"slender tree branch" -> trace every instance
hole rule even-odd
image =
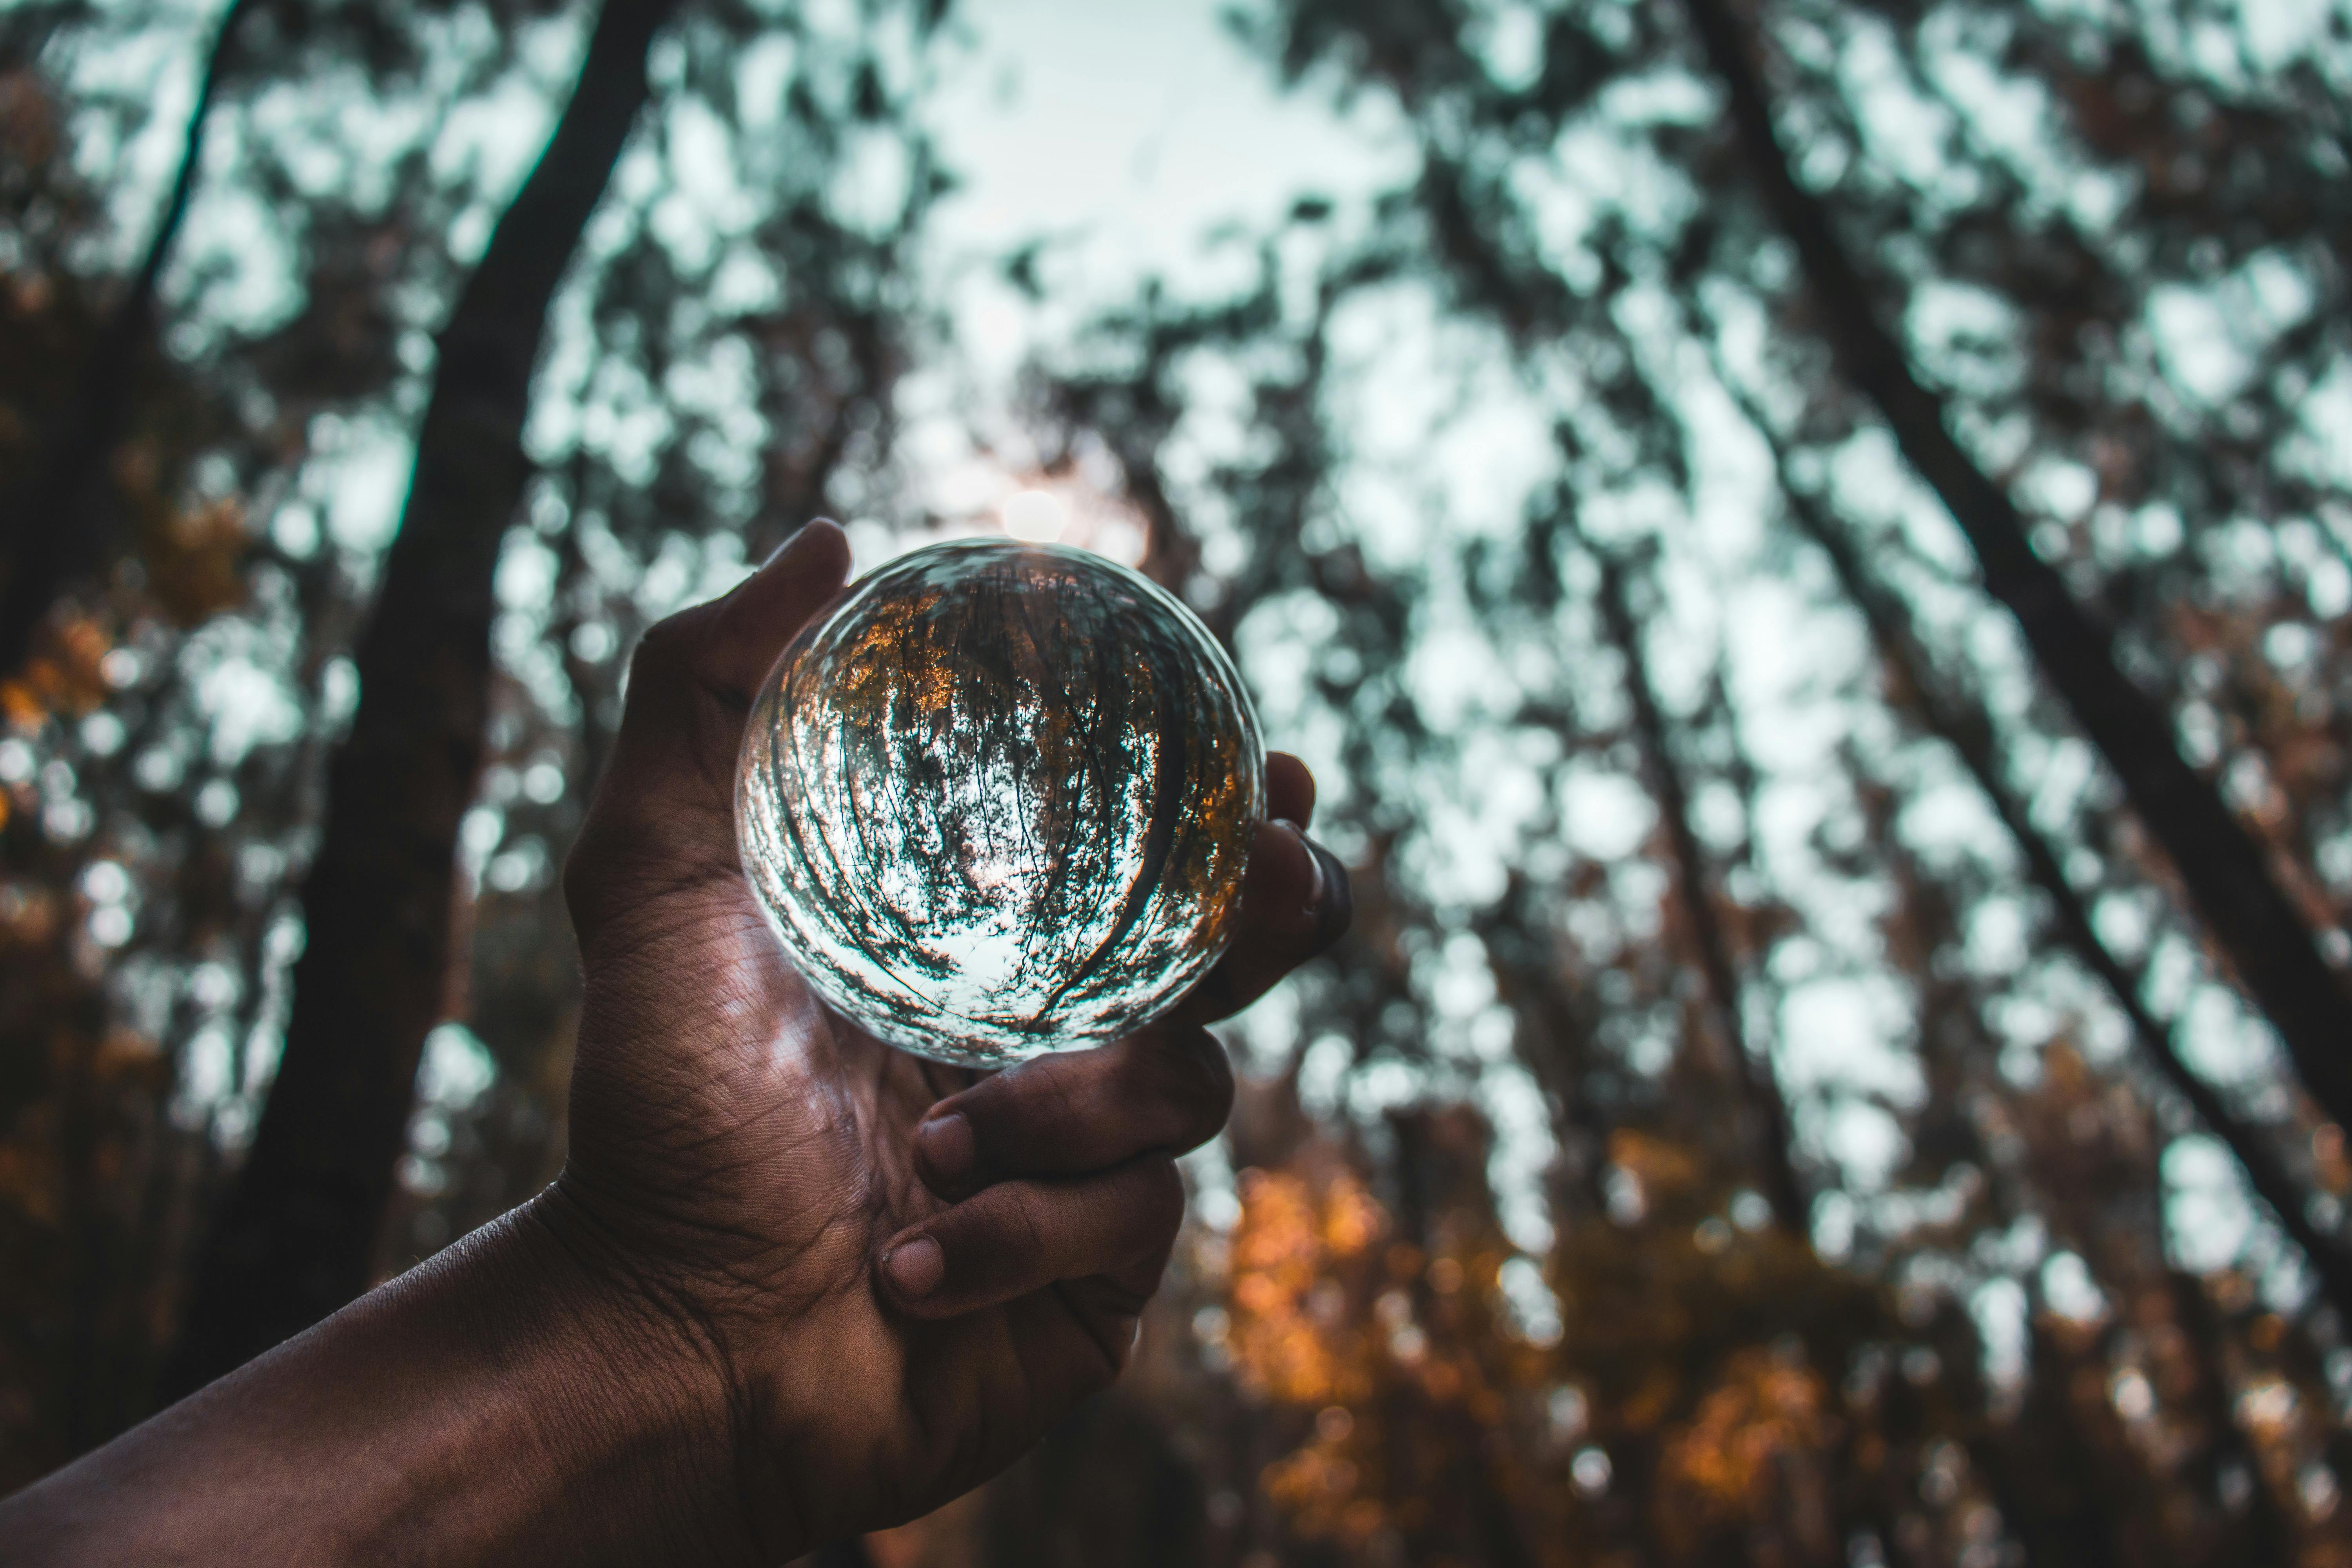
[[[1787,1106],[1769,1059],[1759,1059],[1748,1047],[1738,976],[1709,884],[1705,854],[1692,826],[1688,788],[1671,748],[1666,722],[1651,683],[1638,626],[1627,602],[1622,563],[1587,542],[1601,568],[1599,607],[1606,634],[1625,664],[1625,683],[1650,788],[1659,805],[1675,864],[1677,886],[1705,978],[1711,1015],[1735,1075],[1761,1126],[1753,1140],[1767,1196],[1779,1223],[1800,1240],[1810,1237],[1810,1209],[1791,1161],[1792,1132]]]
[[[389,551],[378,601],[354,651],[362,695],[350,731],[331,763],[324,836],[303,889],[307,929],[283,1058],[251,1152],[201,1258],[168,1392],[193,1389],[323,1317],[364,1289],[404,1135],[422,1040],[439,1017],[449,963],[457,830],[476,789],[488,701],[494,571],[505,530],[531,472],[520,441],[548,307],[647,93],[646,52],[676,0],[604,0],[576,89],[542,156],[499,222],[445,331],[400,531]]]
[[[2116,775],[2137,813],[2171,859],[2209,931],[2279,1035],[2311,1093],[2340,1125],[2352,1123],[2352,1003],[2258,843],[2224,804],[2217,788],[2182,758],[2168,716],[2118,665],[2111,632],[2074,598],[2057,570],[2035,554],[2016,504],[1965,453],[1950,433],[1940,400],[1916,379],[1898,343],[1874,312],[1863,277],[1837,237],[1824,205],[1797,182],[1780,142],[1747,29],[1727,0],[1687,0],[1688,12],[1727,95],[1734,133],[1748,153],[1770,210],[1795,246],[1822,327],[1844,374],[1876,405],[1907,459],[1940,497],[1976,553],[1987,590],[2013,614],[2042,671]]]
[[[235,66],[243,26],[257,7],[257,0],[233,0],[216,31],[187,125],[178,170],[142,261],[99,336],[66,422],[49,442],[50,457],[12,504],[0,508],[0,524],[9,553],[5,592],[0,592],[0,673],[13,672],[24,663],[41,626],[61,594],[77,579],[99,571],[115,542],[120,510],[108,492],[110,459],[121,439],[140,363],[153,336],[158,283],[183,225],[201,166],[207,124],[220,88]]]
[[[1543,927],[1528,879],[1515,872],[1503,900],[1476,920],[1473,928],[1487,948],[1503,999],[1517,1017],[1517,1052],[1555,1106],[1554,1121],[1566,1149],[1558,1187],[1596,1212],[1606,1207],[1602,1176],[1612,1123],[1608,1109],[1594,1092],[1597,1080],[1591,1000],[1560,973],[1559,957],[1546,950]]]

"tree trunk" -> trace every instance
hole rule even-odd
[[[2184,1339],[2183,1353],[2194,1371],[2187,1387],[2166,1391],[2189,1420],[2185,1453],[2179,1454],[2176,1471],[2195,1491],[2220,1504],[2221,1526],[2212,1561],[2231,1564],[2289,1564],[2294,1561],[2291,1527],[2263,1472],[2261,1454],[2242,1426],[2231,1385],[2227,1330],[2200,1278],[2181,1270],[2168,1270],[2165,1280],[2173,1321]],[[2229,1495],[2234,1482],[2246,1489],[2233,1505]]]
[[[47,616],[66,587],[100,569],[115,542],[119,510],[110,492],[110,460],[121,438],[139,365],[153,337],[157,286],[184,218],[200,167],[207,123],[219,88],[235,62],[241,29],[257,8],[256,0],[234,0],[218,26],[186,129],[181,163],[141,265],[102,329],[85,368],[75,405],[47,442],[50,456],[23,489],[0,507],[0,528],[8,554],[5,593],[0,593],[0,675],[13,673],[24,663]]]
[[[676,0],[604,0],[574,94],[540,161],[498,226],[445,331],[400,531],[388,553],[380,595],[354,653],[362,693],[351,731],[331,762],[325,830],[303,891],[308,942],[297,965],[284,1056],[251,1152],[198,1262],[180,1348],[165,1377],[167,1394],[185,1393],[316,1321],[363,1291],[404,1135],[423,1038],[439,1019],[448,964],[457,831],[478,781],[489,688],[494,565],[530,471],[520,442],[547,308],[648,90],[645,56]]]
[[[1972,1450],[1993,1489],[2005,1527],[2022,1550],[2029,1568],[2124,1568],[2139,1561],[2118,1539],[2120,1526],[2144,1500],[2116,1487],[2105,1448],[2084,1429],[2076,1410],[2076,1381],[2098,1363],[2063,1341],[2034,1291],[2029,1291],[2029,1363],[2033,1370],[2021,1413]]]
[[[1752,1139],[1765,1192],[1779,1223],[1801,1243],[1810,1238],[1810,1210],[1791,1162],[1792,1133],[1787,1106],[1769,1059],[1759,1060],[1748,1048],[1738,981],[1713,896],[1704,852],[1691,825],[1688,789],[1671,749],[1664,719],[1650,681],[1637,625],[1626,600],[1623,565],[1606,552],[1593,551],[1601,570],[1599,607],[1606,634],[1624,661],[1626,687],[1643,763],[1668,835],[1681,901],[1691,928],[1716,1026],[1748,1106],[1760,1124]]]
[[[2339,1125],[2352,1123],[2352,1002],[2266,860],[2266,852],[2226,806],[2215,786],[2182,759],[2168,715],[2118,667],[2111,632],[2074,599],[2058,571],[2035,554],[2015,503],[1964,453],[1948,430],[1940,401],[1916,380],[1897,342],[1874,314],[1863,279],[1834,233],[1824,205],[1796,182],[1780,142],[1747,31],[1726,0],[1687,0],[1689,14],[1727,94],[1734,132],[1749,153],[1770,209],[1795,246],[1821,320],[1841,368],[1885,417],[1906,459],[1938,494],[1974,550],[1989,592],[2014,615],[2041,670],[2116,775],[2135,810],[2171,860],[2210,934],[2279,1035],[2311,1093]]]
[[[2023,799],[2011,787],[1991,720],[1981,707],[1950,691],[1910,627],[1906,612],[1889,591],[1870,574],[1850,537],[1814,499],[1790,484],[1783,466],[1781,479],[1787,510],[1799,528],[1827,557],[1843,590],[1864,617],[1882,658],[1909,697],[1909,705],[1925,728],[1953,749],[2011,837],[2033,881],[2052,905],[2058,935],[2077,960],[2106,987],[2150,1064],[2206,1127],[2231,1149],[2254,1192],[2310,1263],[2327,1299],[2352,1322],[2352,1256],[2339,1237],[2312,1224],[2306,1206],[2309,1194],[2271,1147],[2265,1131],[2244,1119],[2181,1058],[2166,1026],[2140,1002],[2138,980],[2098,936],[2084,899],[2065,875],[2058,850],[2032,824]],[[1752,423],[1762,416],[1753,406],[1745,409]]]

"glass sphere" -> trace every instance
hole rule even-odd
[[[929,1058],[982,1068],[1104,1042],[1166,1012],[1217,960],[1234,931],[1252,826],[1264,816],[1264,755],[1254,710],[1230,662],[1191,611],[1143,576],[1082,550],[986,538],[925,547],[880,567],[794,643],[753,708],[736,791],[739,842],[748,879],[791,960],[826,1003],[881,1039]]]

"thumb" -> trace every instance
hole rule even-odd
[[[732,812],[734,773],[746,718],[764,679],[796,633],[840,592],[850,563],[846,539],[833,522],[811,522],[751,577],[726,595],[667,617],[646,631],[631,660],[624,714],[609,765],[599,782],[565,870],[566,897],[583,942],[615,905],[665,887],[738,873]]]

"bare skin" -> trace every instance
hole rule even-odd
[[[1241,932],[1229,956],[1171,1021],[1098,1050],[1045,1058],[985,1079],[890,1051],[821,1008],[780,955],[740,874],[730,812],[735,758],[751,696],[794,630],[838,591],[848,560],[839,531],[817,523],[736,592],[656,626],[635,660],[621,735],[565,876],[586,975],[567,1166],[548,1191],[303,1335],[0,1505],[0,1556],[22,1563],[776,1563],[837,1536],[914,1518],[1005,1467],[1078,1400],[1117,1377],[1173,1243],[1183,1201],[1173,1156],[1216,1135],[1231,1105],[1231,1071],[1203,1024],[1239,1009],[1345,929],[1345,874],[1304,836],[1314,784],[1294,758],[1268,759],[1274,816],[1253,847]]]

